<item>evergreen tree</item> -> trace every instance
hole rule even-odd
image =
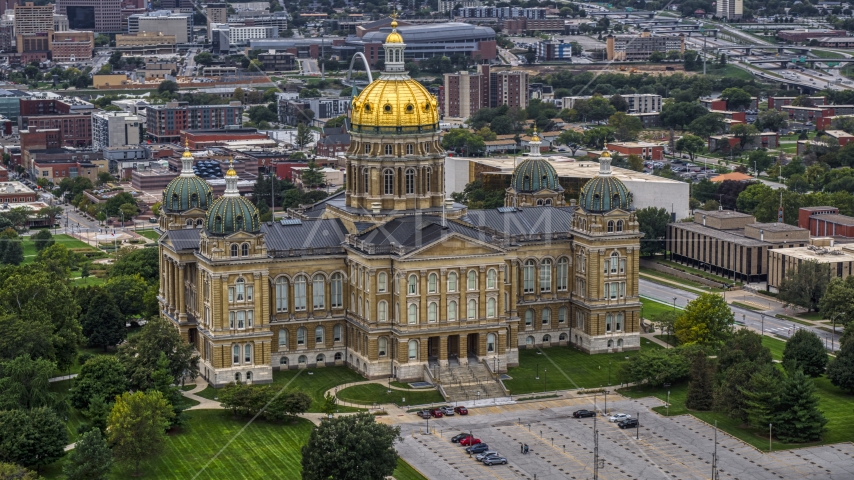
[[[712,370],[707,359],[705,352],[700,351],[694,357],[691,369],[691,378],[688,389],[686,401],[686,407],[695,410],[711,410],[713,405],[713,391]]]
[[[117,345],[125,339],[127,331],[124,318],[112,295],[104,289],[96,287],[90,290],[88,302],[80,319],[83,334],[87,339],[88,346],[103,348],[105,352],[108,347]]]
[[[795,333],[786,343],[783,355],[783,363],[792,362],[807,375],[811,377],[818,377],[824,373],[828,362],[828,357],[823,344],[817,335],[810,331],[803,329],[799,329]]]
[[[69,480],[106,480],[112,467],[112,453],[99,429],[94,429],[82,435],[71,452],[63,468],[63,472]]]
[[[836,358],[831,362],[827,369],[826,375],[832,384],[849,393],[854,393],[854,341],[849,341],[842,344],[842,348],[837,354]]]
[[[304,187],[311,188],[317,187],[323,185],[325,181],[325,176],[320,167],[314,161],[310,161],[307,165],[307,169],[303,170],[301,176]]]
[[[766,426],[774,421],[774,413],[776,409],[783,377],[781,370],[772,364],[765,364],[751,376],[749,383],[740,390],[744,396],[748,423],[757,428]]]
[[[827,421],[818,407],[819,398],[816,394],[816,388],[812,380],[804,374],[802,370],[797,369],[786,378],[782,385],[776,410],[773,416],[776,436],[783,441],[791,443],[802,443],[820,440]]]

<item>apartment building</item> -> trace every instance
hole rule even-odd
[[[442,111],[447,116],[455,118],[468,118],[482,108],[492,108],[502,105],[521,108],[527,108],[529,101],[529,76],[527,72],[519,71],[494,71],[487,65],[478,65],[477,73],[461,72],[444,75],[444,87],[442,93]]]
[[[177,43],[182,44],[187,43],[193,40],[193,15],[189,13],[174,13],[169,11],[159,10],[142,14],[132,15],[128,17],[128,33],[132,35],[140,33],[159,33],[165,35],[174,35]]]
[[[14,5],[14,30],[16,35],[44,35],[54,30],[54,20],[53,5],[49,4],[45,5],[36,5],[32,2],[27,2],[23,5]]]
[[[224,128],[241,125],[243,108],[241,102],[233,101],[226,105],[191,105],[187,102],[179,101],[175,101],[162,105],[151,105],[147,107],[147,125],[149,138],[157,142],[174,142],[179,140],[182,131],[189,129],[201,129]]]
[[[768,98],[768,108],[771,109],[781,110],[782,107],[791,105],[794,100],[799,97],[784,97],[780,96],[776,97],[772,96]],[[826,105],[827,98],[821,96],[817,96],[813,97],[808,97],[809,101],[815,106],[821,106]]]
[[[140,144],[141,118],[126,112],[97,112],[92,115],[92,142],[93,148],[100,150],[110,147],[119,147]]]
[[[250,40],[257,39],[261,39],[274,38],[278,37],[278,28],[271,26],[250,26],[232,25],[227,24],[211,24],[211,44],[214,52],[224,54],[243,46],[249,45]]]
[[[457,6],[465,8],[468,7],[477,7],[482,6],[482,2],[479,0],[438,0],[439,13],[447,13],[453,11]]]
[[[608,35],[606,39],[606,54],[607,60],[628,61],[648,60],[649,56],[654,52],[665,53],[671,51],[677,51],[684,54],[685,46],[684,35],[652,35],[646,30],[639,35]]]
[[[716,7],[716,13],[717,17],[732,20],[742,19],[743,15],[743,0],[718,0]]]
[[[662,104],[662,96],[655,94],[619,94],[628,104],[628,109],[627,113],[641,113],[660,112]],[[576,102],[580,100],[589,100],[593,96],[573,96],[571,97],[563,97],[559,102],[555,102],[558,107],[569,109],[574,108]]]
[[[562,40],[558,41],[542,41],[537,43],[537,57],[542,61],[556,61],[571,60],[572,56],[572,47],[571,43],[566,43]]]

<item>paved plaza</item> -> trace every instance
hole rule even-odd
[[[431,434],[426,434],[426,421],[399,423],[405,440],[397,446],[401,456],[431,479],[544,479],[593,479],[593,418],[575,419],[570,416],[575,409],[593,409],[593,398],[577,398],[472,409],[469,415],[430,420]],[[711,479],[715,429],[690,415],[664,417],[648,409],[662,405],[658,399],[627,400],[621,397],[615,402],[611,396],[608,406],[610,411],[627,413],[640,418],[641,429],[622,430],[602,416],[598,421],[600,459],[604,458],[604,467],[598,471],[601,480],[691,479]],[[847,443],[770,453],[764,453],[718,430],[718,478],[722,480],[818,479],[825,480],[854,480],[854,445]],[[509,464],[487,467],[466,455],[463,448],[450,442],[452,435],[470,431],[509,460]],[[520,444],[529,444],[530,452],[526,455],[520,454]],[[600,395],[596,406],[604,407]]]

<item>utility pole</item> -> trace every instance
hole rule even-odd
[[[714,449],[712,465],[712,480],[719,480],[717,465],[717,443],[718,445],[717,438],[717,421],[715,421],[714,440]]]
[[[597,421],[598,413],[594,417],[594,427],[593,431],[594,435],[594,463],[593,480],[598,480],[599,459],[598,446],[598,440]]]

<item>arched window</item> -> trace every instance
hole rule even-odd
[[[615,225],[614,221],[610,220],[607,223],[607,232],[609,233],[613,233],[615,229]]]
[[[245,301],[245,283],[243,278],[238,278],[236,281],[236,301]]]
[[[240,362],[240,346],[238,345],[234,345],[233,348],[233,364],[239,364]]]
[[[474,270],[470,270],[467,274],[467,291],[473,291],[477,289],[477,274]]]
[[[428,276],[428,293],[436,293],[437,291],[438,285],[438,276],[434,273],[430,273]]]
[[[369,300],[370,299],[366,298],[364,304],[365,309],[364,313],[364,317],[369,320],[370,318],[370,305]]]
[[[252,349],[251,344],[246,344],[244,347],[244,363],[248,363],[246,364],[252,363]],[[247,373],[247,375],[247,380],[249,377]]]
[[[551,290],[552,264],[551,259],[542,259],[540,267],[540,292],[550,292]]]
[[[193,220],[191,219],[187,219],[185,223],[188,227],[192,227],[193,225]],[[18,200],[16,199],[12,199],[16,201]]]
[[[449,273],[448,274],[448,278],[447,282],[448,284],[447,288],[448,292],[456,292],[457,290],[457,276],[456,272],[451,272]]]
[[[433,323],[437,322],[438,310],[438,304],[435,302],[429,302],[427,312],[428,318],[428,322]]]
[[[526,345],[528,346],[532,346],[534,343],[534,338],[533,336],[530,336],[526,337]]]
[[[406,154],[408,155],[412,155],[413,153],[413,145],[411,144],[407,144],[406,147]]]
[[[487,353],[494,353],[495,349],[496,337],[494,333],[489,333],[487,336]]]
[[[563,257],[558,260],[557,265],[557,291],[564,291],[568,290],[568,259],[565,257]]]
[[[297,346],[305,346],[306,344],[306,337],[307,331],[305,327],[300,327],[297,331]]]
[[[288,358],[284,356],[281,356],[279,360],[280,366],[287,366],[288,364]]]
[[[408,322],[409,324],[413,324],[417,323],[417,306],[414,304],[410,304],[408,307]]]
[[[623,220],[618,220],[616,223],[616,231],[618,232],[622,232],[624,223]]]
[[[551,310],[548,308],[544,308],[541,315],[543,325],[549,325],[551,321]]]
[[[386,356],[388,341],[389,340],[385,337],[380,337],[378,340],[378,356],[382,357]]]
[[[447,308],[447,321],[456,321],[457,319],[458,306],[456,301],[449,301]]]
[[[307,358],[305,355],[301,355],[298,359],[298,363],[301,365],[305,365],[307,362]]]
[[[559,337],[559,341],[566,341],[568,337],[566,333],[561,333]]]
[[[613,316],[609,312],[606,316],[606,332],[611,332],[612,330],[612,322]]]
[[[415,275],[410,275],[406,282],[406,291],[407,295],[415,295],[418,291],[418,277]]]
[[[618,339],[617,341],[617,345],[618,347],[622,347],[623,345],[623,339]]]
[[[415,194],[415,176],[416,174],[414,169],[410,168],[405,171],[405,194]]]
[[[394,173],[392,169],[387,169],[383,171],[384,187],[383,193],[386,195],[394,195]]]
[[[418,358],[418,342],[415,340],[410,340],[408,344],[408,357],[410,360],[414,360]]]
[[[477,303],[475,299],[470,299],[467,304],[467,319],[472,320],[476,318],[477,314]]]
[[[377,277],[378,287],[378,292],[381,293],[385,293],[387,290],[387,280],[388,278],[386,273],[384,272],[380,272]]]
[[[313,277],[312,286],[313,308],[316,310],[321,310],[325,308],[325,280],[323,276],[319,274],[317,274]]]
[[[238,255],[238,245],[236,244],[232,244],[230,248],[232,257],[237,257]]]
[[[552,204],[552,199],[546,199],[545,201],[545,205],[547,206],[551,206]]]
[[[608,348],[612,348],[613,346],[613,340],[608,340],[607,342],[607,346]]]
[[[487,273],[487,289],[494,289],[496,288],[497,280],[497,271],[494,269],[490,269]]]
[[[307,280],[305,276],[301,275],[295,279],[294,286],[294,294],[295,300],[294,311],[302,311],[306,310],[307,299],[307,295],[306,291],[307,287]]]
[[[525,313],[525,326],[533,326],[534,311],[533,309],[527,309]]]
[[[288,308],[288,283],[286,278],[281,277],[276,280],[276,312],[287,312]]]
[[[324,327],[321,326],[317,326],[315,330],[315,346],[321,345],[324,343],[325,331]]]
[[[336,361],[340,361],[344,358],[343,357],[342,353],[338,352],[335,355],[334,360]]]
[[[237,372],[234,377],[236,383],[240,383],[241,381],[241,373]]]
[[[386,322],[387,320],[387,311],[388,305],[386,301],[380,301],[378,304],[378,322]]]
[[[331,304],[332,308],[343,308],[343,275],[340,273],[334,273],[331,278]]]
[[[543,205],[543,201],[542,199],[538,199],[536,203],[537,206],[541,206]]]
[[[249,244],[247,243],[245,243],[241,245],[241,256],[245,256],[244,257],[249,255]]]
[[[318,354],[316,357],[316,362],[317,364],[321,364],[325,362],[325,356],[322,354]]]
[[[543,343],[546,344],[550,343],[550,335],[547,334],[543,336]]]
[[[617,313],[615,316],[615,330],[618,331],[622,331],[623,315],[622,313]]]
[[[567,307],[564,306],[559,308],[558,315],[558,320],[559,324],[563,324],[567,322],[568,316],[568,311]]]
[[[333,327],[333,341],[337,343],[342,341],[342,326],[339,324]]]
[[[288,332],[286,328],[281,328],[278,332],[278,340],[279,350],[284,350],[288,349]]]
[[[523,270],[523,293],[534,293],[534,274],[535,264],[533,260],[527,260],[524,265]]]
[[[196,220],[196,225],[195,223],[196,228],[201,228],[203,224],[203,218],[202,220],[201,218]]]
[[[385,154],[386,155],[393,155],[393,145],[389,144],[385,144],[384,148]]]
[[[486,314],[487,318],[494,318],[496,315],[496,299],[494,298],[488,298],[487,301]]]

